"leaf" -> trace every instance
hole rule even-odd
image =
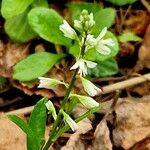
[[[48,7],[48,4],[47,0],[34,0],[32,4],[33,7],[40,7],[38,6],[43,7]]]
[[[29,126],[34,133],[36,134],[38,141],[39,145],[41,145],[44,139],[44,135],[45,131],[46,123],[47,114],[46,109],[45,102],[48,101],[48,98],[45,97],[43,98],[39,101],[36,104],[31,114],[29,121]]]
[[[5,23],[5,30],[8,35],[11,39],[12,41],[24,43],[25,42],[27,42],[32,39],[36,37],[37,35],[31,28],[28,23],[27,18],[28,11],[31,9],[29,7],[26,11],[19,15],[11,18],[7,19]]]
[[[30,143],[33,143],[29,145],[28,146],[28,150],[38,150],[39,149],[38,140],[37,142],[37,137],[34,133],[30,128],[28,125],[28,124],[25,123],[22,119],[15,115],[8,115],[8,118],[23,130],[27,135]]]
[[[93,12],[92,13],[94,14],[101,9],[101,6],[99,4],[95,3],[81,2],[79,3],[68,3],[67,5],[69,9],[69,10],[71,13],[72,20],[78,19],[80,15],[82,10],[84,9],[88,10],[89,13]]]
[[[105,0],[119,6],[122,6],[127,4],[131,4],[135,2],[136,1],[138,0]]]
[[[34,1],[32,0],[2,0],[1,12],[3,17],[6,19],[16,16],[24,12],[29,5]]]
[[[99,77],[104,77],[113,75],[117,73],[118,73],[119,69],[116,61],[114,58],[111,58],[102,62],[97,62],[97,66],[95,68],[91,69],[88,70],[89,75]]]
[[[5,85],[7,81],[5,77],[0,76],[0,87]]]
[[[123,35],[118,36],[118,39],[119,41],[124,43],[125,42],[141,42],[142,40],[142,38],[141,38],[133,33],[134,32],[127,31],[122,34]]]
[[[14,66],[14,70],[13,79],[15,79],[21,81],[30,81],[39,77],[40,76],[42,76],[50,70],[53,66],[54,65],[65,55],[61,54],[54,54],[46,52],[39,52],[34,54],[33,54],[24,59]]]
[[[115,45],[112,47],[110,47],[111,51],[112,52],[108,55],[103,55],[98,52],[97,52],[95,48],[89,49],[85,54],[84,58],[88,60],[97,61],[103,61],[109,58],[111,58],[117,55],[117,54],[119,50],[118,42],[116,38],[111,32],[107,32],[107,33],[104,37],[104,39],[110,38],[114,41]]]
[[[115,20],[116,13],[115,9],[109,8],[104,8],[106,9],[102,9],[98,11],[98,12],[94,14],[95,25],[93,31],[92,29],[93,34],[97,36],[101,30],[105,27],[109,28],[110,27],[112,26]]]
[[[55,10],[46,8],[39,7],[37,8],[32,9],[28,15],[28,19],[29,23],[34,31],[42,38],[46,40],[55,44],[69,45],[70,45],[71,40],[65,37],[64,37],[63,33],[59,30],[59,26],[63,23],[63,19]]]

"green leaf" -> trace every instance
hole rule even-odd
[[[46,52],[39,52],[34,54],[33,54],[24,59],[14,66],[14,70],[13,79],[15,79],[21,81],[30,81],[39,77],[40,76],[42,76],[50,70],[60,59],[64,57],[64,55],[62,54],[54,54]]]
[[[30,145],[28,144],[27,143],[28,147],[27,149],[30,150],[38,150],[40,146],[39,147],[37,137],[34,133],[30,128],[27,123],[25,123],[22,119],[15,115],[8,115],[8,118],[23,130],[27,135],[29,142],[30,143],[32,143]]]
[[[37,35],[31,28],[28,23],[27,18],[28,11],[31,9],[29,7],[26,11],[19,15],[11,18],[7,19],[5,23],[5,30],[8,35],[12,41],[18,42],[22,43],[27,42],[32,39],[36,37]]]
[[[68,6],[69,10],[71,13],[72,20],[78,19],[80,15],[82,10],[84,9],[88,10],[89,13],[93,12],[92,13],[94,14],[100,10],[101,8],[101,6],[99,4],[95,3],[81,2],[79,3],[68,3],[67,6]]]
[[[112,52],[108,55],[103,55],[98,52],[97,52],[95,48],[89,49],[85,54],[84,58],[88,60],[97,61],[103,61],[109,58],[116,56],[119,50],[118,42],[116,38],[111,32],[107,32],[107,33],[104,37],[104,39],[110,38],[114,41],[115,45],[112,47],[110,47],[111,51]]]
[[[94,26],[92,31],[94,35],[98,35],[100,31],[101,30],[105,27],[109,28],[110,27],[112,26],[115,20],[116,13],[115,9],[109,8],[104,8],[106,9],[102,9],[98,11],[98,12],[94,14],[95,26]]]
[[[64,37],[63,33],[59,30],[59,26],[63,23],[63,19],[55,10],[46,8],[39,7],[37,8],[32,9],[28,15],[28,19],[29,23],[34,31],[42,38],[46,40],[55,44],[69,45],[70,45],[71,40],[65,37]]]
[[[36,134],[38,141],[39,145],[41,145],[44,139],[44,138],[46,123],[47,114],[46,109],[45,102],[48,101],[48,98],[45,97],[43,98],[39,101],[36,104],[31,114],[29,121],[29,125],[32,131]]]
[[[6,19],[16,16],[24,12],[29,5],[34,1],[32,0],[2,0],[2,5],[1,10],[2,16]],[[15,26],[15,25],[16,24],[12,25]]]
[[[138,0],[105,0],[108,1],[116,5],[121,6],[128,4],[131,4],[135,2],[136,1]]]
[[[34,0],[32,4],[33,7],[40,7],[38,6],[43,7],[47,7],[48,9],[48,4],[47,0]]]
[[[4,86],[5,85],[7,81],[5,77],[0,76],[0,86]]]
[[[91,69],[88,70],[89,75],[97,77],[104,77],[113,75],[117,73],[118,73],[119,69],[116,61],[114,58],[109,58],[111,59],[108,59],[102,62],[97,62],[97,66],[95,68]]]
[[[127,31],[122,34],[123,35],[118,36],[118,39],[119,41],[124,43],[125,42],[141,42],[142,40],[142,38],[141,38],[133,33],[134,32]]]

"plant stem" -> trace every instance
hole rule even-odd
[[[44,150],[48,150],[48,149],[54,141],[53,140],[53,135],[57,132],[57,128],[60,122],[61,122],[62,116],[61,110],[64,109],[65,105],[66,104],[72,88],[75,80],[76,75],[78,71],[78,69],[75,70],[70,83],[68,88],[66,92],[63,100],[61,105],[61,109],[59,111],[56,121],[54,122],[51,134],[49,137],[49,138],[43,149]]]

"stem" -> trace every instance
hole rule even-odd
[[[57,131],[57,128],[59,124],[61,121],[62,117],[61,110],[64,109],[65,105],[66,104],[72,88],[75,80],[76,75],[78,71],[78,69],[77,69],[75,70],[70,83],[68,88],[65,94],[64,98],[62,102],[61,109],[59,111],[56,121],[54,122],[51,134],[49,137],[49,138],[46,144],[43,149],[44,150],[48,150],[48,149],[51,145],[53,142],[52,138],[53,140],[53,134],[54,136]]]

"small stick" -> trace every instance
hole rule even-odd
[[[144,75],[140,75],[139,77],[134,77],[130,79],[128,79],[124,81],[119,82],[114,84],[105,86],[102,89],[104,90],[98,95],[101,95],[109,93],[123,89],[125,89],[125,88],[133,86],[147,81],[150,81],[150,73]],[[12,111],[4,113],[7,115],[10,114],[23,115],[28,114],[33,110],[34,106],[29,106],[31,107],[27,107]]]

